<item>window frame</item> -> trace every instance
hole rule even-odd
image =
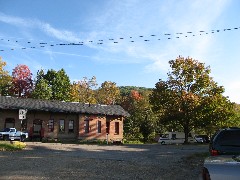
[[[60,119],[59,122],[59,131],[60,133],[64,133],[65,131],[65,120],[64,119]],[[63,128],[61,128],[62,123],[60,122],[63,122]]]
[[[69,120],[68,125],[68,133],[74,133],[74,120]],[[72,128],[70,130],[71,125],[70,127],[70,122],[72,122],[71,126],[72,124]]]

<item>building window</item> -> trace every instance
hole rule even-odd
[[[115,122],[115,134],[119,134],[119,122]]]
[[[11,118],[6,118],[5,123],[5,128],[14,128],[15,126],[15,119]]]
[[[69,133],[73,133],[74,131],[74,120],[69,120]]]
[[[97,121],[97,133],[101,133],[101,121]]]
[[[33,133],[38,134],[40,134],[42,126],[42,120],[38,119],[34,119],[36,120],[33,120]]]
[[[63,120],[59,120],[59,132],[65,132],[65,121]]]
[[[106,133],[109,134],[110,130],[110,122],[106,122]]]
[[[54,130],[54,120],[52,119],[51,118],[48,122],[48,132],[53,132]]]
[[[85,120],[84,123],[84,127],[85,133],[89,133],[89,120]]]

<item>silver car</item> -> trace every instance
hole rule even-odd
[[[220,130],[216,133],[215,134],[212,138],[209,145],[209,152],[211,156],[205,159],[204,164],[202,176],[204,180],[235,180],[240,179],[240,128],[228,128]]]
[[[211,156],[205,159],[203,173],[203,179],[206,180],[239,180],[240,178],[240,156],[232,156],[226,155],[228,156],[223,155],[221,156]]]

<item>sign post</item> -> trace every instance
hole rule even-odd
[[[27,118],[26,117],[27,110],[23,109],[19,109],[19,118],[22,122],[22,120]]]
[[[23,119],[26,119],[26,115],[27,111],[26,109],[19,109],[19,120],[21,120],[21,132],[23,127],[22,124]]]

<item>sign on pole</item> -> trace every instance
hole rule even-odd
[[[26,116],[27,110],[23,109],[19,109],[19,119],[24,120],[22,119],[26,119]]]

